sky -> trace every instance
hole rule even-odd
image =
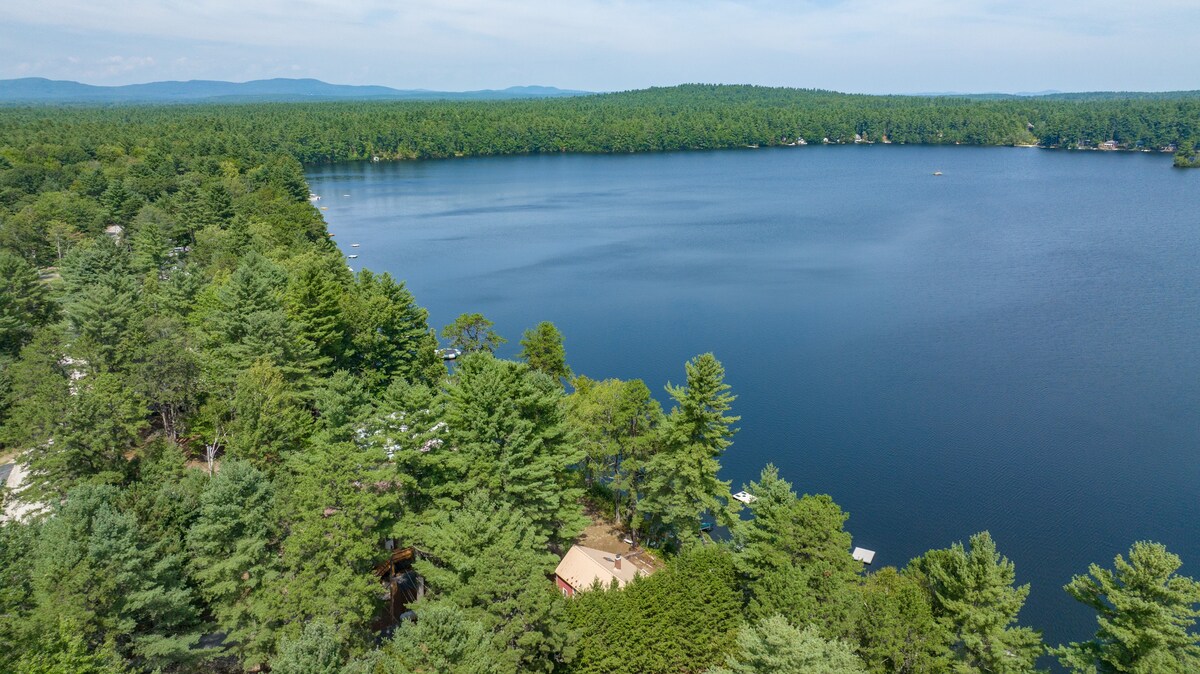
[[[276,77],[311,77],[338,84],[379,84],[403,89],[470,90],[536,84],[592,91],[612,91],[695,82],[805,87],[869,93],[998,92],[1200,89],[1200,49],[1195,48],[1194,29],[1200,22],[1200,0],[687,0],[143,0],[4,0],[0,5],[0,79],[36,76],[109,85],[165,80],[210,79],[237,81]]]

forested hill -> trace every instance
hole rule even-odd
[[[383,86],[337,85],[313,79],[278,78],[243,82],[212,81],[208,80],[165,81],[115,86],[97,86],[75,82],[32,77],[0,81],[0,103],[50,104],[59,103],[121,104],[142,103],[201,102],[337,100],[494,100],[580,95],[588,92],[562,90],[552,87],[520,86],[497,90],[460,91],[401,90]]]
[[[1033,98],[990,100],[947,97],[849,95],[825,91],[725,85],[688,85],[581,97],[508,101],[357,102],[96,108],[13,108],[0,110],[0,142],[20,147],[31,131],[64,125],[63,142],[71,142],[69,128],[84,126],[96,130],[95,138],[121,138],[131,130],[153,128],[169,137],[204,137],[214,151],[231,152],[246,145],[282,152],[308,163],[374,158],[403,159],[555,152],[626,152],[767,146],[806,142],[875,142],[990,145],[1038,144],[1050,147],[1096,147],[1110,140],[1116,148],[1161,150],[1200,137],[1200,99],[1192,97],[1085,99]]]

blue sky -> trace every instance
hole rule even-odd
[[[108,85],[171,79],[216,79],[238,81],[271,77],[311,77],[337,83],[459,90],[538,84],[589,90],[616,90],[691,82],[752,83],[874,93],[1200,89],[1200,54],[1191,35],[1200,21],[1200,0],[792,0],[448,0],[433,2],[358,0],[10,0],[0,7],[0,79],[37,76]]]

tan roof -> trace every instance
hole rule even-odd
[[[556,568],[556,574],[577,591],[589,589],[598,578],[604,586],[608,586],[614,578],[618,580],[618,585],[622,587],[644,572],[627,559],[623,560],[620,569],[615,568],[616,554],[582,546],[576,544],[567,553]]]

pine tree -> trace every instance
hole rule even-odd
[[[492,643],[490,632],[478,621],[468,618],[464,612],[449,601],[423,602],[417,606],[418,619],[414,622],[403,622],[393,637],[375,657],[370,659],[371,666],[365,669],[373,674],[508,674],[514,671],[505,657]]]
[[[1015,566],[999,554],[989,533],[983,532],[970,537],[968,550],[959,542],[944,550],[933,550],[909,563],[908,573],[922,584],[930,596],[935,617],[953,634],[954,671],[966,674],[1024,674],[1035,671],[1036,660],[1043,650],[1040,634],[1028,628],[1015,626],[1018,614],[1029,592],[1029,585],[1015,587]]]
[[[266,360],[255,363],[238,376],[231,405],[232,417],[228,430],[229,435],[227,453],[228,457],[246,460],[262,470],[272,471],[290,453],[298,452],[304,448],[311,426],[311,417],[297,399],[292,386],[287,383],[279,369]]]
[[[1065,589],[1074,598],[1096,611],[1099,627],[1092,640],[1058,647],[1052,650],[1066,668],[1081,673],[1181,674],[1200,671],[1200,636],[1193,629],[1200,614],[1200,582],[1176,574],[1183,562],[1161,544],[1137,541],[1130,550],[1128,560],[1118,554],[1111,570],[1092,564],[1087,575],[1075,576]]]
[[[862,610],[857,629],[858,652],[870,672],[881,674],[938,674],[949,669],[950,633],[934,619],[928,596],[916,581],[898,573],[893,567],[886,567],[867,577],[862,592]]]
[[[62,332],[53,327],[39,331],[30,343],[23,348],[19,359],[13,363],[7,373],[11,378],[9,398],[12,402],[5,423],[0,428],[0,438],[6,446],[17,446],[27,448],[47,447],[61,437],[65,419],[72,404],[71,387],[68,370],[63,363],[64,349]]]
[[[282,548],[281,575],[269,593],[278,599],[272,612],[290,637],[306,622],[319,617],[336,628],[341,644],[359,646],[367,637],[366,629],[379,605],[380,583],[373,570],[387,556],[383,544],[403,512],[399,510],[400,494],[413,485],[379,451],[362,449],[351,444],[315,442],[306,452],[292,454],[287,461],[287,472],[281,483],[286,485],[279,498],[285,532]]]
[[[561,405],[562,389],[546,375],[529,371],[517,362],[498,360],[486,353],[466,355],[458,364],[456,376],[449,388],[446,416],[453,452],[446,454],[448,462],[457,470],[461,478],[448,486],[455,497],[480,491],[526,516],[540,535],[560,542],[572,539],[585,524],[578,501],[582,494],[568,469],[583,457],[568,434]]]
[[[542,321],[534,329],[526,330],[520,343],[522,348],[518,357],[525,361],[530,367],[556,378],[569,378],[573,375],[566,361],[563,336],[552,322]]]
[[[201,494],[198,515],[187,536],[192,572],[201,594],[210,605],[218,626],[226,635],[226,642],[233,644],[240,661],[249,665],[265,663],[274,645],[274,631],[269,613],[270,603],[264,595],[279,576],[274,488],[267,475],[246,462],[226,461]]]
[[[480,621],[493,635],[496,646],[506,652],[519,671],[551,671],[568,647],[568,636],[560,619],[562,598],[547,578],[558,560],[547,548],[547,540],[524,514],[480,493],[472,493],[459,510],[439,513],[418,535],[418,547],[429,555],[414,565],[439,600],[451,602],[462,609],[467,617]]]
[[[0,355],[17,356],[21,348],[31,340],[35,330],[49,322],[56,315],[56,307],[50,299],[43,284],[39,281],[36,269],[21,258],[5,250],[0,250]]]
[[[732,426],[740,417],[726,416],[735,399],[724,380],[724,368],[710,352],[693,359],[686,364],[687,387],[667,386],[667,391],[676,403],[663,426],[664,449],[654,456],[647,467],[646,496],[639,502],[639,520],[634,522],[635,528],[644,528],[657,537],[689,539],[699,535],[701,515],[706,511],[714,513],[724,522],[730,519],[729,483],[718,479],[719,458],[736,431]]]
[[[25,654],[14,665],[13,671],[23,674],[123,674],[126,670],[120,657],[112,647],[111,643],[104,643],[96,647],[91,647],[80,632],[78,624],[68,616],[62,616],[56,629],[42,634],[35,647]]]
[[[144,400],[132,393],[123,378],[109,373],[99,373],[86,376],[75,384],[76,390],[60,426],[49,442],[31,448],[28,496],[39,499],[60,497],[76,485],[87,483],[118,484],[124,480],[130,468],[124,454],[139,441],[141,432],[146,426],[147,409]]]
[[[357,276],[350,293],[345,299],[345,315],[351,331],[351,351],[348,359],[354,373],[368,380],[368,388],[375,390],[385,387],[396,376],[413,383],[437,384],[445,373],[445,368],[436,352],[437,343],[427,324],[427,311],[420,307],[402,282],[398,283],[388,274],[377,275],[363,269]]]
[[[826,495],[796,497],[789,483],[781,479],[774,465],[769,465],[762,471],[760,482],[749,484],[748,491],[758,497],[750,506],[753,518],[737,522],[733,530],[736,564],[741,575],[746,578],[750,599],[749,613],[760,618],[781,614],[797,623],[810,622],[821,628],[827,637],[847,637],[852,632],[856,617],[858,573],[862,565],[850,557],[851,536],[842,528],[848,516]]]
[[[840,640],[825,640],[813,626],[797,629],[781,616],[772,616],[752,625],[743,626],[737,637],[737,651],[728,657],[726,666],[708,670],[708,674],[858,674],[866,674],[867,670],[850,645]]]
[[[298,266],[289,279],[287,293],[285,298],[288,314],[298,327],[299,335],[311,344],[319,356],[317,367],[327,367],[342,358],[348,346],[348,327],[345,323],[343,308],[346,293],[345,284],[348,274],[339,257],[308,255],[298,260]]]
[[[325,380],[314,392],[315,405],[318,416],[315,427],[323,442],[349,442],[357,438],[371,412],[370,397],[360,381],[344,370],[338,370]]]
[[[75,339],[71,350],[73,356],[85,362],[87,370],[95,372],[120,372],[126,368],[134,350],[137,309],[132,279],[128,277],[108,277],[99,282],[89,286],[73,294],[65,309]]]
[[[567,603],[570,624],[578,633],[577,653],[567,670],[581,674],[607,674],[611,672],[641,672],[647,674],[674,674],[682,672],[701,672],[722,662],[734,650],[736,633],[743,621],[741,596],[731,558],[726,548],[715,546],[691,546],[669,561],[665,568],[647,577],[639,577],[622,588],[597,588],[578,594]]]
[[[135,518],[117,509],[118,490],[110,486],[85,486],[71,491],[44,525],[32,557],[34,610],[31,618],[47,632],[54,630],[65,616],[78,621],[78,631],[91,649],[111,641],[122,655],[146,669],[194,663],[210,654],[206,649],[195,648],[201,633],[193,598],[183,579],[181,558],[156,555],[152,544],[142,539]]]
[[[277,674],[341,674],[346,658],[345,648],[339,638],[337,629],[324,620],[318,620],[306,624],[299,635],[292,637],[285,637],[280,640],[278,656],[272,662],[271,671]]]
[[[216,305],[207,313],[206,327],[212,350],[211,375],[219,384],[228,385],[255,361],[267,359],[290,380],[294,381],[308,374],[317,358],[311,344],[299,336],[295,327],[285,313],[281,297],[287,276],[275,265],[256,253],[250,253],[242,257],[235,272],[218,292]]]
[[[169,314],[151,314],[144,319],[139,338],[140,347],[133,357],[131,380],[138,393],[145,398],[158,417],[163,430],[172,441],[178,440],[185,418],[198,407],[201,391],[199,359],[192,345],[191,336],[181,321]]]

